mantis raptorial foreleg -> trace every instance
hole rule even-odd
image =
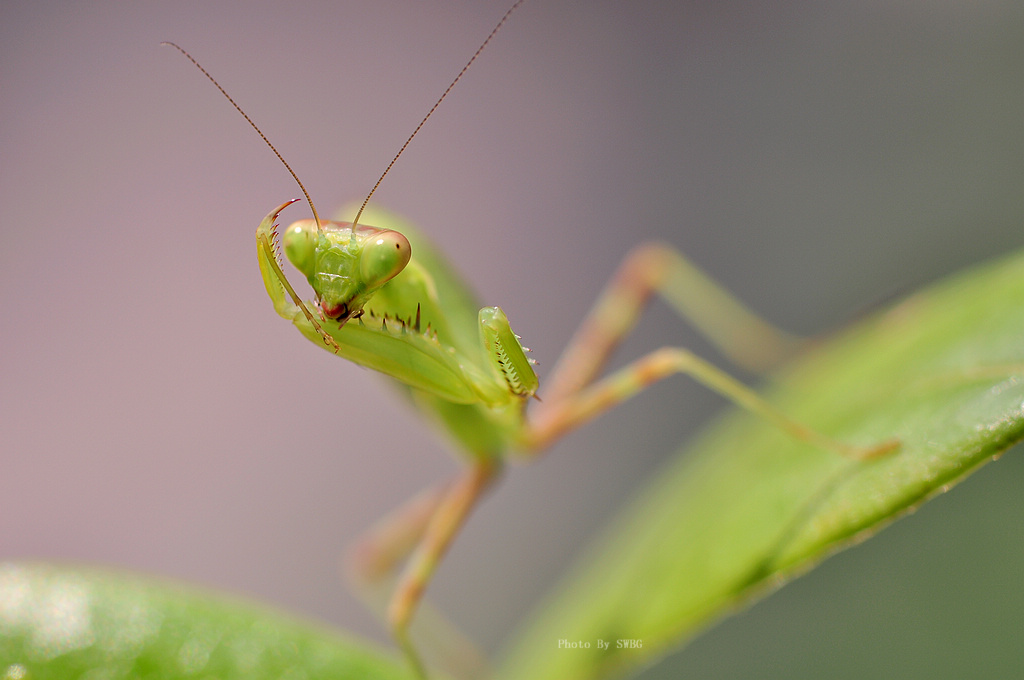
[[[658,292],[720,348],[724,354],[743,366],[758,367],[773,364],[793,351],[801,342],[761,319],[724,291],[670,246],[646,243],[631,252],[598,300],[565,351],[551,379],[542,403],[535,409],[528,425],[527,453],[534,454],[549,446],[554,440],[642,391],[649,385],[673,374],[686,374],[740,406],[774,423],[793,437],[850,458],[867,459],[893,451],[899,445],[894,439],[863,448],[837,441],[786,416],[744,384],[685,349],[668,347],[655,351],[601,380],[594,381],[613,350],[633,328],[653,292]]]

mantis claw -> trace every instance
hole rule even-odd
[[[301,199],[291,199],[277,207],[262,220],[257,230],[257,240],[260,265],[266,288],[272,299],[279,314],[287,318],[293,313],[288,309],[287,298],[298,308],[312,327],[323,340],[326,346],[331,347],[336,354],[340,352],[340,347],[335,339],[323,329],[307,306],[296,293],[281,268],[275,246],[279,243],[277,235],[277,218],[284,209]],[[274,283],[282,289],[285,295],[275,294]]]
[[[294,198],[296,199],[291,199],[280,205],[268,214],[262,221],[258,230],[261,233],[268,233],[277,226],[276,223],[278,217],[283,210],[289,206],[301,200],[302,199]]]

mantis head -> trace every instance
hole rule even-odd
[[[315,220],[307,219],[292,223],[283,234],[282,243],[287,258],[305,277],[315,292],[323,314],[329,318],[344,322],[359,315],[363,307],[376,291],[400,273],[411,260],[411,246],[406,237],[397,231],[359,225],[354,228],[349,223],[323,222],[319,229]]]

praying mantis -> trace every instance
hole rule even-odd
[[[262,281],[278,315],[292,322],[306,338],[331,353],[381,373],[397,385],[417,409],[446,429],[466,467],[457,478],[413,499],[355,545],[350,556],[355,580],[371,584],[401,570],[384,614],[397,643],[419,677],[427,678],[427,668],[409,635],[409,627],[438,564],[483,495],[498,479],[507,458],[534,459],[562,437],[664,378],[682,373],[828,454],[864,460],[896,451],[899,442],[841,442],[776,410],[748,386],[682,347],[666,347],[652,352],[605,376],[601,373],[613,351],[628,336],[654,293],[659,295],[700,330],[736,364],[759,371],[798,351],[801,341],[771,326],[728,294],[669,245],[641,244],[630,252],[572,338],[553,370],[541,380],[501,307],[479,305],[471,291],[421,233],[383,213],[362,222],[370,198],[414,136],[523,0],[510,8],[402,146],[349,222],[322,220],[298,177],[245,113],[189,54],[176,45],[221,91],[255,129],[291,173],[308,201],[314,217],[294,222],[280,233],[277,219],[296,199],[280,204],[264,218],[256,231],[258,260]],[[313,290],[313,298],[305,301],[284,272],[281,251]]]

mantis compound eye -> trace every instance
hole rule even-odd
[[[308,278],[312,273],[315,267],[315,255],[318,238],[316,223],[312,220],[300,220],[290,225],[285,232],[282,239],[282,246],[287,257],[294,267]]]
[[[407,265],[411,257],[411,245],[405,236],[398,232],[389,230],[383,230],[369,238],[360,257],[360,273],[367,288],[372,289],[378,288],[401,272]]]

